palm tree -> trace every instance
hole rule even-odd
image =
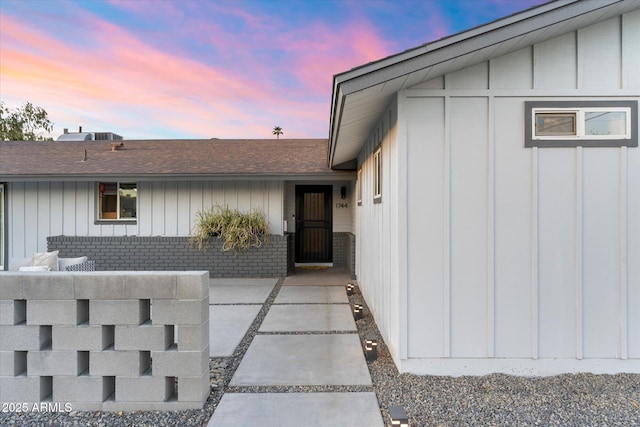
[[[283,132],[282,128],[278,126],[277,126],[273,129],[272,133],[277,136],[277,139],[279,139],[279,136],[284,133]]]

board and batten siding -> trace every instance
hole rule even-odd
[[[393,103],[373,131],[358,158],[360,182],[356,182],[356,186],[360,186],[362,193],[362,204],[355,207],[356,261],[356,273],[360,287],[386,343],[393,354],[398,354],[401,350],[400,346],[405,344],[397,339],[406,326],[402,324],[401,307],[406,299],[404,292],[405,281],[401,276],[407,270],[402,267],[406,254],[401,245],[406,239],[406,229],[400,226],[406,201],[398,189],[403,183],[396,181],[403,172],[399,163],[403,147],[399,145],[397,121],[398,114],[397,103]],[[373,153],[379,146],[381,150],[382,166],[381,203],[374,203],[374,168]]]
[[[224,205],[243,211],[261,208],[270,224],[272,234],[282,234],[283,192],[283,182],[266,180],[229,180],[225,181],[138,181],[138,218],[136,224],[96,224],[96,184],[92,182],[10,182],[7,189],[8,229],[8,247],[9,257],[29,257],[32,253],[47,251],[47,236],[67,235],[72,236],[187,236],[192,228],[197,211],[216,205]]]
[[[385,160],[383,204],[367,206],[358,213],[358,279],[400,371],[444,375],[483,374],[497,371],[525,375],[546,375],[565,372],[640,372],[640,147],[524,148],[524,101],[640,100],[640,12],[634,12],[431,80],[398,93],[398,143],[382,143]],[[361,159],[366,194],[370,194],[371,146],[364,148]],[[403,240],[394,242],[390,233],[401,238],[406,235],[406,281],[400,271],[390,275],[387,269],[402,268]],[[406,335],[396,326],[406,323]]]

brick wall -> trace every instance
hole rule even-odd
[[[209,279],[206,271],[196,272],[109,272],[0,273],[0,401],[34,404],[45,401],[70,405],[70,410],[93,411],[119,411],[201,409],[209,394]]]
[[[234,251],[222,252],[220,240],[213,239],[210,247],[204,252],[190,245],[188,237],[153,237],[131,236],[104,237],[98,236],[53,236],[47,238],[48,251],[58,250],[60,257],[88,256],[88,258],[96,261],[96,270],[103,271],[144,270],[163,271],[186,270],[208,270],[211,277],[282,277],[287,275],[288,261],[287,236],[272,235],[268,244],[236,254]]]

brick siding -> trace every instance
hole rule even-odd
[[[202,251],[190,245],[188,237],[159,237],[125,236],[110,237],[94,236],[53,236],[47,238],[48,251],[60,250],[59,257],[70,257],[85,256],[96,261],[96,270],[103,271],[151,270],[156,271],[193,270],[208,270],[211,277],[282,277],[287,275],[288,263],[288,236],[272,235],[268,244],[264,245],[260,248],[253,248],[236,254],[234,251],[222,252],[220,242],[214,238],[208,250]]]

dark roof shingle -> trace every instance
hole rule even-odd
[[[129,175],[144,176],[173,175],[193,176],[214,175],[309,175],[334,173],[327,166],[327,139],[307,139],[231,140],[211,139],[207,140],[152,140],[36,142],[32,141],[0,142],[0,180],[4,177],[62,177],[108,175]],[[124,144],[119,150],[112,151],[112,142]],[[83,162],[85,149],[88,157]]]

